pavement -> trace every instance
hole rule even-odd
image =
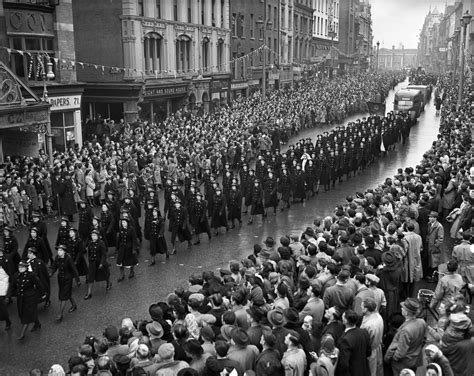
[[[310,224],[316,216],[331,215],[336,205],[343,202],[346,196],[376,186],[396,174],[397,169],[418,164],[423,154],[437,138],[439,120],[431,102],[411,132],[409,141],[404,145],[398,144],[396,149],[373,164],[360,175],[343,182],[327,193],[321,193],[303,204],[294,204],[289,211],[268,216],[264,221],[256,219],[252,225],[243,225],[213,238],[211,243],[203,236],[200,245],[188,249],[185,243],[180,245],[176,254],[168,260],[158,255],[156,265],[148,268],[148,241],[142,242],[139,259],[140,265],[136,269],[136,278],[117,283],[118,269],[114,265],[114,259],[110,258],[113,288],[106,293],[105,283],[95,283],[92,300],[83,301],[87,286],[74,287],[74,296],[78,303],[78,309],[72,313],[65,313],[63,322],[58,324],[54,320],[58,313],[57,286],[56,276],[52,277],[51,306],[45,310],[40,309],[41,330],[34,333],[27,332],[26,339],[20,343],[17,339],[20,328],[15,302],[8,307],[14,323],[11,331],[5,332],[0,329],[0,376],[26,375],[31,368],[39,368],[46,372],[52,364],[58,363],[66,366],[69,357],[76,354],[79,346],[87,335],[100,336],[106,326],[112,324],[119,326],[122,319],[129,316],[132,320],[148,318],[148,308],[150,304],[165,299],[167,295],[179,286],[186,286],[188,275],[205,270],[216,270],[227,265],[229,260],[244,258],[253,252],[253,244],[262,242],[268,235],[276,238],[300,230]],[[303,130],[289,142],[294,144],[298,139],[310,137],[314,140],[316,135],[332,128],[325,126],[319,128]],[[59,222],[58,218],[48,224],[50,243],[54,244]],[[26,230],[16,232],[21,248],[26,242]],[[393,108],[393,90],[387,99],[387,111]],[[366,115],[362,114],[346,119],[346,123]],[[402,82],[395,91],[407,85]]]

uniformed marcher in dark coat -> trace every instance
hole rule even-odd
[[[23,341],[28,325],[31,323],[35,323],[31,331],[35,331],[41,328],[41,324],[38,319],[38,304],[41,298],[45,297],[43,286],[37,276],[32,272],[28,270],[28,264],[23,261],[19,263],[18,272],[14,277],[9,287],[8,297],[16,296],[18,313],[22,327],[20,335],[18,339]]]
[[[285,207],[290,208],[291,190],[291,186],[292,184],[291,179],[285,164],[281,170],[280,176],[278,180],[278,191],[279,199],[282,203],[281,211],[284,211]]]
[[[164,218],[166,218],[173,203],[171,199],[171,193],[173,189],[172,183],[172,179],[171,178],[167,178],[164,184],[164,202],[165,200],[164,207],[164,213],[163,211]]]
[[[44,299],[40,300],[45,302],[45,308],[50,306],[50,294],[51,290],[49,273],[46,264],[38,256],[38,251],[35,247],[31,247],[27,249],[27,261],[29,268],[29,270],[36,274],[40,281],[43,289],[44,295]]]
[[[97,230],[92,230],[87,247],[88,261],[89,265],[87,278],[88,290],[87,294],[84,296],[84,300],[89,300],[92,296],[92,289],[95,281],[106,281],[106,290],[110,290],[112,284],[110,281],[110,274],[109,265],[107,261],[107,249],[104,242],[100,238],[100,232]]]
[[[136,236],[141,243],[142,238],[141,225],[140,227],[139,220],[139,211],[134,202],[133,201],[133,197],[129,196],[126,196],[123,203],[121,207],[121,211],[128,211],[132,224],[128,227],[133,227],[135,231]],[[119,232],[120,230],[120,225],[119,227]]]
[[[32,220],[30,228],[36,227],[38,229],[37,234],[43,241],[45,248],[47,257],[43,260],[46,262],[50,261],[51,262],[53,261],[52,252],[51,246],[50,246],[48,238],[48,234],[47,227],[46,223],[41,220],[39,212],[33,212],[32,215]]]
[[[9,285],[12,279],[9,274],[8,269],[10,269],[9,264],[8,257],[4,254],[4,250],[0,247],[0,321],[5,321],[5,331],[11,330],[11,321],[7,306],[9,302],[9,298],[7,297]]]
[[[5,272],[9,275],[10,279],[14,276],[18,269],[18,265],[21,259],[21,258],[18,252],[18,242],[16,238],[13,233],[13,229],[8,226],[4,228],[3,249],[4,266]]]
[[[80,285],[80,281],[78,273],[73,260],[70,255],[66,251],[66,246],[60,244],[57,249],[57,255],[51,266],[51,270],[50,277],[57,271],[58,273],[58,296],[60,303],[60,310],[56,321],[60,322],[63,318],[63,313],[67,299],[71,302],[71,307],[69,310],[70,313],[76,310],[77,306],[72,295],[72,283],[75,278],[78,287]]]
[[[137,236],[134,228],[129,225],[129,219],[122,217],[120,220],[120,227],[116,242],[117,246],[117,265],[120,269],[120,275],[117,282],[123,281],[125,277],[124,272],[124,268],[130,269],[129,278],[134,278],[134,267],[138,265],[137,252],[137,246],[136,242]]]
[[[148,200],[145,205],[144,224],[144,238],[149,241],[150,239],[150,234],[152,218],[152,214],[154,207],[155,209],[155,205],[154,201]]]
[[[262,220],[264,213],[264,203],[263,198],[264,200],[263,190],[260,183],[260,179],[255,179],[253,186],[249,194],[250,200],[249,200],[251,208],[250,213],[248,224],[252,224],[255,215],[262,215]]]
[[[58,228],[58,232],[55,244],[56,249],[59,245],[65,245],[67,240],[69,237],[69,230],[70,226],[69,219],[66,217],[62,217],[61,220],[60,224]]]
[[[190,214],[190,223],[193,228],[194,233],[196,237],[195,245],[200,244],[200,239],[199,235],[202,233],[207,233],[210,242],[211,239],[211,232],[207,215],[207,201],[205,200],[200,192],[196,192],[195,197],[195,201],[192,207],[192,211]]]
[[[82,239],[87,239],[90,237],[90,233],[92,229],[92,219],[94,216],[91,208],[87,205],[85,201],[81,200],[78,204],[79,206],[79,213],[78,215],[79,219],[78,228],[79,234]]]
[[[188,213],[185,207],[184,208],[178,198],[176,201],[170,211],[170,215],[169,230],[171,233],[171,243],[173,248],[170,254],[176,254],[176,238],[177,236],[180,242],[187,241],[189,247],[192,246],[191,240],[192,236],[189,230],[189,226],[188,222],[189,220]]]
[[[213,198],[213,205],[211,221],[211,228],[214,229],[216,237],[219,233],[219,227],[226,227],[226,230],[228,230],[228,227],[226,211],[226,200],[225,196],[223,196],[221,188],[217,185],[216,192]]]
[[[297,164],[296,169],[293,174],[292,177],[293,189],[292,187],[293,195],[293,201],[296,202],[303,202],[306,197],[305,178],[305,176],[301,168],[301,164]]]
[[[38,257],[45,262],[48,262],[49,259],[45,244],[43,240],[39,235],[39,229],[33,226],[30,230],[30,235],[24,247],[22,256],[22,260],[27,260],[27,252],[28,248],[35,248],[38,253]]]
[[[252,200],[256,177],[254,171],[252,169],[248,171],[248,175],[245,179],[245,183],[241,179],[242,188],[245,193],[243,193],[244,195],[244,203],[245,209],[244,214],[248,214],[248,210],[251,210]]]
[[[235,228],[234,220],[238,220],[240,226],[242,223],[241,215],[242,209],[242,195],[240,190],[237,184],[233,183],[229,192],[227,198],[228,218],[231,223],[231,228]]]
[[[85,258],[85,248],[84,241],[80,237],[78,231],[74,228],[71,227],[69,231],[69,237],[65,244],[66,248],[66,252],[70,255],[74,263],[77,270],[79,276],[88,276],[88,267]]]
[[[96,216],[93,216],[91,224],[91,232],[94,230],[98,231],[100,235],[100,240],[102,240],[107,248],[108,248],[107,237],[106,239],[106,234],[101,224],[101,222],[100,217]],[[89,238],[90,240],[90,235]]]
[[[115,224],[115,220],[113,215],[110,209],[108,204],[104,202],[101,206],[100,220],[100,224],[102,229],[105,234],[105,238],[107,247],[111,247],[115,246],[116,237]]]
[[[276,209],[278,205],[277,185],[277,181],[272,171],[269,171],[263,183],[264,202],[265,206],[264,216],[266,216],[268,208],[273,207],[273,214],[276,215]]]
[[[77,208],[76,203],[74,199],[74,183],[71,178],[71,173],[68,171],[65,175],[65,179],[61,183],[59,187],[59,195],[60,199],[61,215],[69,216],[68,217],[71,222],[73,219],[73,215],[77,212]]]
[[[150,253],[151,257],[151,261],[150,266],[155,265],[155,255],[159,253],[160,254],[166,254],[166,258],[169,258],[167,243],[165,237],[164,239],[165,223],[164,218],[162,217],[158,207],[154,207],[151,211],[151,216],[149,228]]]

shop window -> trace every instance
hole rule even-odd
[[[158,34],[153,32],[145,35],[144,42],[144,51],[145,69],[147,72],[152,71],[150,72],[161,71],[161,62],[162,36]]]
[[[53,149],[60,151],[65,151],[69,148],[74,146],[75,138],[74,111],[66,111],[64,112],[52,112],[50,117],[51,121],[51,129],[52,133]]]
[[[55,68],[53,42],[53,38],[38,37],[32,36],[25,37],[21,36],[14,36],[9,38],[9,47],[17,50],[26,51],[23,54],[15,53],[11,55],[10,66],[14,73],[21,78],[32,81],[43,81],[43,77],[47,72],[47,63],[53,63],[53,72],[56,73]]]

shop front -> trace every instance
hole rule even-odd
[[[230,93],[229,80],[212,80],[211,83],[211,96],[212,106],[211,111],[217,110],[221,105],[227,104]]]
[[[153,122],[163,121],[168,116],[172,113],[184,108],[186,106],[189,92],[189,83],[186,82],[181,84],[167,85],[151,85],[147,84],[145,88],[142,102],[138,104],[140,110],[139,114],[141,119]]]
[[[82,147],[82,140],[81,103],[82,96],[81,94],[72,95],[50,96],[48,101],[51,105],[51,126],[53,149],[59,151],[65,151],[77,144]]]
[[[231,93],[232,91],[231,99],[234,100],[244,97],[248,97],[249,85],[247,81],[241,81],[239,82],[232,82],[231,85]]]

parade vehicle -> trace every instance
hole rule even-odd
[[[423,96],[423,100],[422,113],[424,110],[425,105],[430,101],[431,95],[432,90],[430,85],[410,85],[406,87],[408,88],[406,89],[412,89],[419,90],[422,92]]]
[[[395,95],[394,100],[394,111],[398,112],[399,111],[408,113],[412,119],[417,119],[421,114],[424,101],[423,100],[423,93],[417,89],[408,88],[399,90]]]

